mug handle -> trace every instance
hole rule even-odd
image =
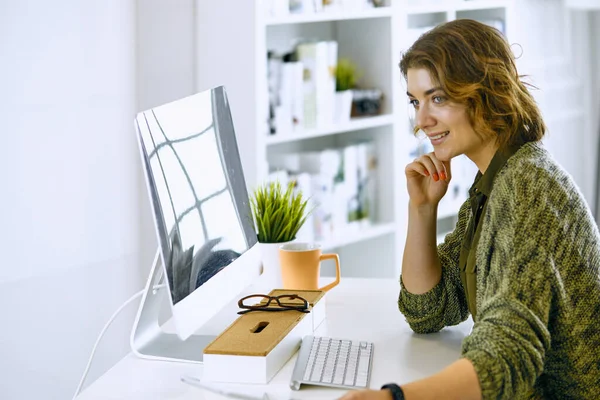
[[[324,254],[320,256],[320,262],[321,262],[328,259],[334,259],[336,264],[336,277],[335,281],[317,290],[326,291],[327,291],[336,286],[339,284],[340,280],[341,271],[340,267],[339,254],[335,254],[331,253],[333,254]]]

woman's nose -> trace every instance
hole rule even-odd
[[[417,125],[420,129],[425,129],[429,126],[435,125],[435,120],[431,114],[428,105],[424,103],[419,109],[415,110],[416,114],[415,117],[415,121]]]

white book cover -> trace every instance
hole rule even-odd
[[[322,125],[323,115],[319,115],[319,111],[326,102],[324,87],[326,85],[327,69],[327,42],[323,42],[302,43],[298,45],[296,51],[298,60],[303,63],[304,113],[304,128],[309,129],[314,129]]]
[[[290,162],[290,164],[295,164],[297,160],[298,171],[307,172],[315,174],[323,174],[332,178],[339,173],[341,158],[340,151],[337,149],[325,149],[321,151],[314,151],[295,153],[297,159]]]
[[[373,223],[376,219],[376,205],[377,184],[376,180],[377,176],[377,157],[373,141],[365,141],[357,144],[357,156],[358,176],[357,174],[358,187],[359,219]]]
[[[290,134],[294,130],[293,113],[295,98],[295,86],[294,79],[298,63],[292,62],[285,62],[281,64],[281,76],[278,95],[279,101],[278,107],[276,109],[276,126],[278,134]]]
[[[333,181],[330,176],[319,174],[313,174],[311,177],[311,182],[312,202],[314,206],[312,214],[312,223],[314,239],[321,242],[333,239],[333,211],[334,207],[333,198]]]
[[[330,42],[324,41],[316,43],[316,64],[315,68],[316,74],[316,107],[317,119],[316,123],[317,127],[324,127],[331,124],[332,116],[333,112],[332,111],[331,101],[333,97],[333,92],[330,93],[330,66],[329,62]]]
[[[305,222],[299,231],[296,237],[296,241],[307,242],[312,242],[315,240],[314,229],[314,216],[313,212],[315,208],[315,202],[312,191],[312,176],[308,173],[304,172],[293,176],[291,179],[296,182],[294,192],[296,194],[302,193],[303,199],[307,199],[307,206],[306,211],[310,212],[307,217]]]
[[[358,193],[358,174],[359,172],[357,154],[357,145],[349,145],[343,148],[344,181],[343,186],[344,187],[339,189],[344,191],[343,195],[345,204],[344,210],[345,214],[345,218],[337,218],[342,225],[334,227],[337,231],[341,231],[347,227],[355,231],[357,230],[358,221],[360,220],[360,205]]]
[[[303,171],[300,166],[300,153],[275,153],[269,155],[269,166],[270,170],[283,170],[288,171],[293,173],[297,173]]]
[[[326,98],[323,111],[324,117],[323,117],[326,124],[332,124],[334,121],[335,95],[336,87],[336,82],[335,71],[337,66],[338,56],[338,41],[327,41],[327,52],[328,56],[327,65],[328,63],[327,72],[327,85],[325,94]]]
[[[306,129],[316,129],[317,117],[316,81],[315,77],[316,59],[316,43],[301,43],[296,47],[297,58],[303,65],[303,89],[304,127]]]
[[[282,60],[281,58],[271,54],[268,59],[267,72],[267,81],[269,100],[269,105],[268,110],[270,110],[269,120],[270,130],[276,132],[277,126],[277,111],[280,101],[279,95],[280,93]]]
[[[292,124],[295,131],[302,131],[304,128],[304,97],[303,78],[304,66],[302,62],[293,62],[293,69],[291,73],[292,99]]]
[[[336,182],[340,182],[343,175],[342,164],[342,152],[338,149],[324,149],[326,150],[315,152],[307,152],[299,153],[299,159],[298,166],[301,171],[310,173],[312,176],[312,192],[315,205],[314,218],[313,223],[316,240],[324,241],[331,240],[334,235],[334,221],[336,210],[340,206],[336,204],[335,190]]]

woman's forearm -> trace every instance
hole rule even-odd
[[[437,252],[436,233],[437,211],[437,206],[427,206],[417,207],[409,204],[408,229],[402,264],[402,280],[405,287],[410,293],[419,294],[425,293],[435,287],[441,278],[441,267],[439,258]]]
[[[460,359],[449,366],[440,372],[427,378],[407,384],[401,386],[406,400],[432,400],[436,399],[457,400],[480,400],[482,397],[481,390],[477,374],[472,363],[467,359]]]

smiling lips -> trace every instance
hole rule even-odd
[[[445,131],[436,135],[428,135],[430,140],[433,143],[431,144],[435,144],[435,142],[438,142],[443,138],[449,134],[449,131]]]

